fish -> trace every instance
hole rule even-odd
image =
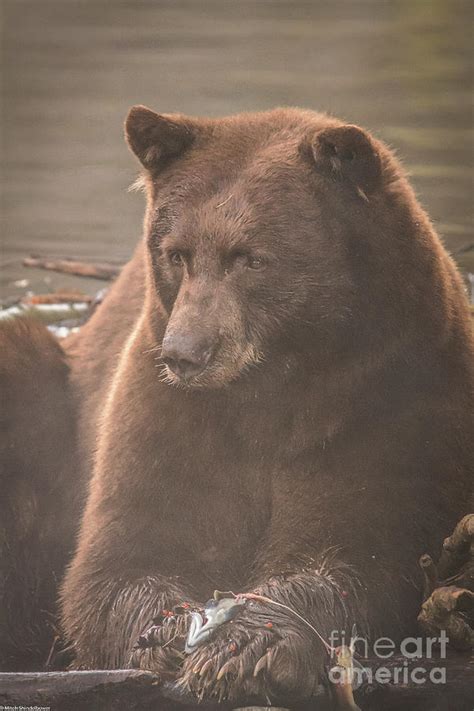
[[[218,627],[234,618],[246,603],[246,600],[242,598],[227,598],[215,599],[210,600],[206,603],[202,614],[199,612],[194,611],[190,613],[191,621],[185,645],[185,651],[188,655],[209,639]]]

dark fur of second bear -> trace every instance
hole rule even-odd
[[[80,440],[90,462],[97,438],[95,465],[78,548],[63,585],[63,625],[81,667],[108,667],[127,665],[136,637],[159,610],[183,600],[204,601],[214,589],[258,590],[295,607],[324,633],[352,624],[398,638],[412,629],[420,599],[419,554],[432,551],[469,507],[472,459],[473,345],[467,305],[460,279],[390,151],[362,130],[310,111],[284,110],[212,120],[159,115],[137,106],[126,121],[129,143],[144,165],[148,199],[144,241],[92,321],[69,344],[74,389],[82,405]],[[272,609],[248,612],[176,669],[173,644],[137,659],[142,667],[154,668],[204,694],[217,690],[232,698],[249,692],[293,699],[310,695],[316,683],[315,660],[324,658],[317,640],[288,615],[279,615],[273,632],[263,628],[262,619],[275,619]],[[264,674],[253,677],[255,666],[270,648],[273,654]],[[230,633],[238,646],[234,666],[227,647]],[[228,673],[216,680],[225,663]],[[203,677],[192,673],[207,666]]]
[[[73,473],[75,465],[75,416],[68,380],[69,371],[64,353],[56,340],[40,322],[21,319],[3,320],[0,324],[0,464],[0,671],[22,671],[44,668],[58,630],[57,593],[66,565],[74,551],[74,539],[83,502],[80,497],[84,487]]]

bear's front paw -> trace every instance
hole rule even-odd
[[[177,605],[171,610],[162,610],[152,621],[151,625],[140,636],[133,649],[130,661],[130,667],[156,672],[165,682],[175,680],[185,660],[184,648],[190,620],[189,613],[193,608],[188,603]]]
[[[268,703],[276,701],[295,701],[309,698],[317,688],[319,673],[323,665],[324,652],[317,642],[293,620],[266,607],[252,602],[247,605],[237,618],[224,624],[214,632],[212,639],[186,658],[179,681],[181,686],[201,700],[205,698],[215,698],[220,701],[227,699],[232,701],[250,699]]]

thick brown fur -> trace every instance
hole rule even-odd
[[[79,511],[79,481],[69,479],[73,470],[74,438],[74,411],[69,393],[68,369],[62,348],[41,323],[20,318],[0,322],[0,463],[0,670],[6,671],[42,668],[47,660],[54,638],[57,633],[57,591],[66,563],[71,556]]]
[[[398,638],[413,630],[421,599],[420,554],[435,554],[443,538],[470,507],[473,457],[473,341],[467,303],[460,277],[416,199],[398,162],[384,145],[359,128],[318,113],[289,109],[214,120],[159,116],[141,106],[133,108],[125,125],[129,144],[144,165],[148,200],[144,241],[94,317],[67,345],[76,396],[81,403],[79,460],[94,468],[76,554],[62,586],[62,624],[80,668],[115,668],[132,663],[170,675],[197,695],[236,698],[248,695],[293,701],[311,695],[326,654],[317,637],[289,614],[256,603],[181,664],[176,664],[186,625],[178,620],[175,640],[165,633],[166,648],[133,650],[136,640],[159,611],[184,601],[200,605],[217,588],[260,592],[297,610],[325,636],[356,623],[359,631]]]

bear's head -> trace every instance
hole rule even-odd
[[[126,141],[144,166],[148,200],[145,228],[150,276],[148,304],[168,321],[161,346],[168,382],[194,387],[217,387],[225,385],[262,360],[299,353],[313,362],[333,356],[359,328],[353,314],[364,309],[358,282],[372,278],[365,266],[361,273],[359,262],[365,259],[384,224],[380,215],[388,212],[386,183],[393,179],[392,156],[364,130],[318,113],[290,109],[219,119],[198,119],[175,115],[159,115],[143,106],[132,107],[126,121]]]

